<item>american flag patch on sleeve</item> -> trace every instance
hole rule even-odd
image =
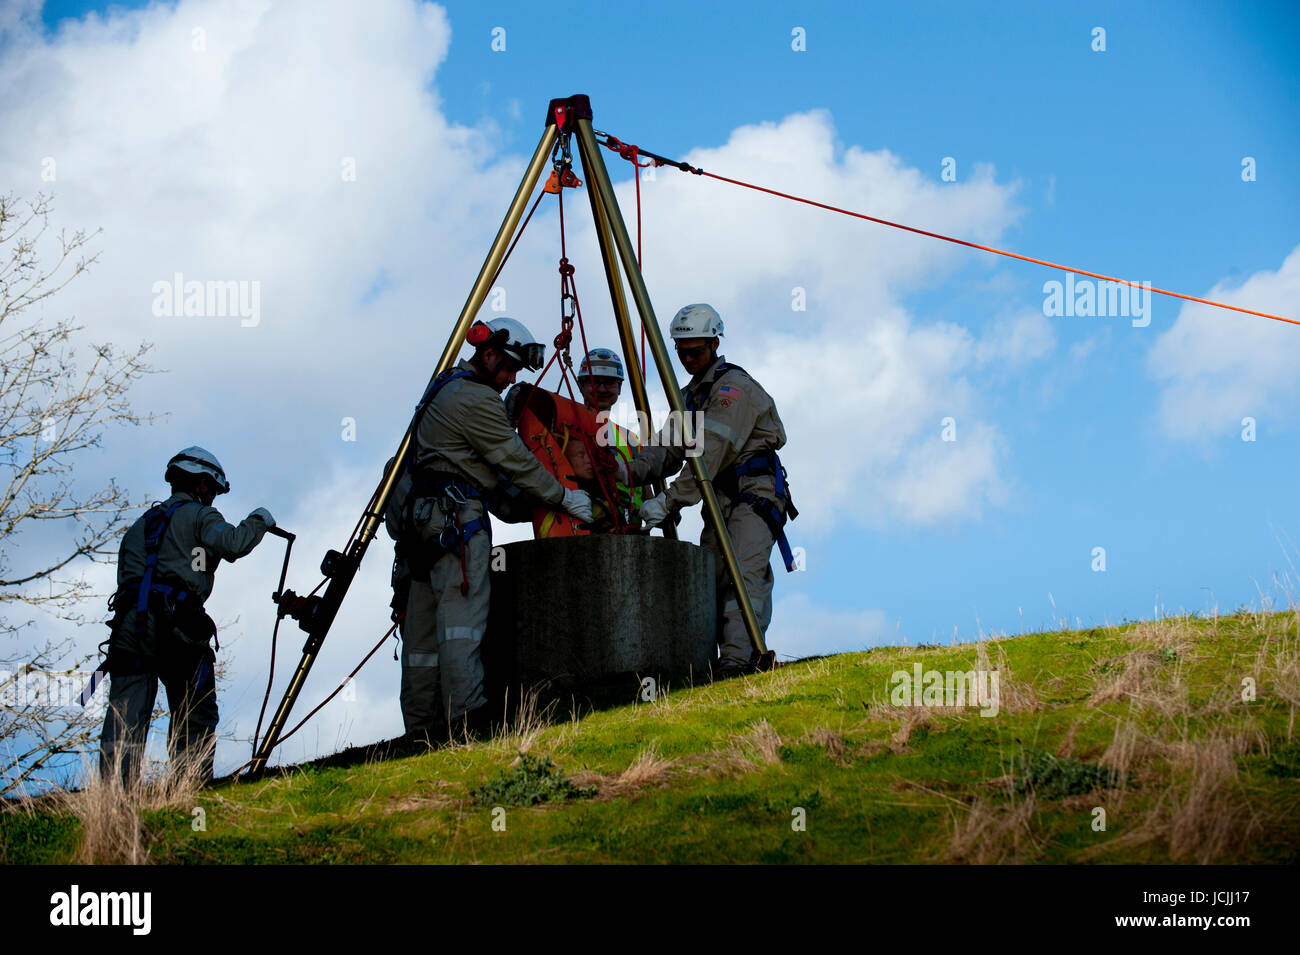
[[[721,385],[718,390],[719,397],[734,400],[738,400],[741,395],[740,390],[730,385]]]

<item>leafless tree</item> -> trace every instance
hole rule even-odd
[[[105,428],[146,423],[156,416],[135,414],[126,398],[130,384],[153,370],[144,363],[149,344],[126,350],[83,341],[81,325],[42,318],[47,307],[36,308],[90,268],[99,254],[86,255],[99,232],[51,233],[52,199],[40,194],[30,201],[0,194],[0,796],[40,778],[57,755],[88,751],[95,730],[87,713],[51,692],[55,667],[82,668],[90,657],[74,655],[74,638],[19,640],[20,633],[35,623],[34,613],[84,625],[86,601],[97,596],[84,576],[86,562],[111,560],[133,510],[139,506],[113,481],[87,490],[75,473],[87,450],[99,446]]]

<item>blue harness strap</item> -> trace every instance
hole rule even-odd
[[[416,499],[448,496],[456,507],[470,499],[483,499],[485,495],[481,488],[457,475],[426,471],[422,473],[416,471],[416,456],[414,452],[408,455],[406,467],[412,478],[412,488],[407,497],[405,523],[409,527],[414,521],[413,506]],[[445,526],[438,540],[438,547],[443,551],[461,556],[463,574],[462,593],[467,592],[468,586],[464,562],[464,546],[475,533],[490,528],[490,519],[486,511],[482,516],[466,524],[461,524],[458,518]],[[474,378],[473,372],[454,367],[439,374],[429,386],[416,407],[411,429],[414,436],[423,412],[443,389],[453,381]]]
[[[411,429],[412,436],[414,437],[422,413],[444,387],[453,381],[473,377],[473,373],[464,369],[456,368],[451,368],[438,375],[430,384],[415,409]],[[415,455],[413,450],[407,457],[407,472],[414,477],[415,471]]]
[[[451,524],[445,526],[439,537],[438,544],[445,551],[459,554],[464,544],[468,542],[477,532],[488,529],[490,525],[489,517],[486,513],[474,520],[459,526]]]
[[[787,571],[792,572],[796,569],[793,552],[784,531],[785,517],[771,500],[743,491],[740,495],[740,500],[750,505],[768,525],[773,533]]]
[[[173,600],[177,604],[198,599],[184,587],[163,582],[155,579],[162,539],[174,514],[182,505],[199,503],[192,500],[180,500],[165,508],[157,502],[144,514],[145,550],[145,568],[140,580],[123,584],[111,598],[109,606],[115,614],[112,633],[116,634],[116,622],[126,607],[131,606],[136,612],[133,630],[138,641],[143,641],[147,631],[150,603],[154,595]],[[105,673],[146,673],[149,667],[145,659],[138,653],[115,648],[114,636],[110,635],[109,639],[99,646],[105,657],[78,699],[84,707],[94,694]]]
[[[784,531],[785,522],[797,518],[798,512],[790,497],[785,471],[776,451],[754,455],[722,471],[714,479],[714,484],[732,493],[733,497],[751,506],[768,525],[774,536],[787,571],[791,572],[796,569],[793,552]],[[747,475],[767,474],[772,473],[775,479],[775,496],[787,504],[784,513],[772,501],[754,494],[739,490],[739,479]],[[706,403],[720,378],[729,372],[736,371],[749,375],[740,366],[720,360],[710,381],[687,397],[686,410],[693,415],[703,404],[696,400],[696,395],[703,395]]]
[[[426,472],[415,475],[408,500],[419,498],[440,496],[452,492],[452,501],[456,500],[456,492],[467,499],[481,499],[485,497],[484,492],[476,485],[467,480],[445,472]]]
[[[157,593],[167,597],[173,597],[179,602],[185,600],[190,594],[185,588],[171,586],[154,580],[162,538],[176,510],[185,504],[198,502],[183,500],[174,503],[164,511],[162,504],[156,504],[145,514],[145,571],[137,587],[135,631],[138,636],[145,633],[148,607],[152,594]]]
[[[796,569],[793,552],[784,530],[784,524],[798,517],[798,511],[791,500],[786,473],[777,453],[773,452],[754,455],[721,472],[714,484],[721,482],[725,489],[734,489],[735,495],[739,500],[751,506],[768,525],[774,536],[787,571],[792,572]],[[784,514],[772,501],[749,492],[739,491],[739,479],[745,475],[773,474],[775,482],[774,495],[786,505]]]
[[[432,401],[439,391],[452,381],[460,379],[473,377],[473,373],[465,369],[453,368],[445,371],[434,379],[417,406],[417,412]]]

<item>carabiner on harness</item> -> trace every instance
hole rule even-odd
[[[439,535],[439,545],[443,550],[457,553],[462,543],[461,538],[461,532],[458,522],[446,524]]]

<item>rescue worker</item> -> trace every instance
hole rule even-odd
[[[394,543],[394,560],[390,581],[393,592],[390,616],[398,625],[402,645],[399,702],[406,734],[413,738],[419,736],[428,741],[447,738],[447,727],[442,715],[440,683],[435,642],[432,650],[412,647],[409,603],[413,587],[420,588],[419,600],[428,605],[431,599],[425,574],[418,583],[413,580],[412,561],[420,563],[412,535],[405,532],[406,507],[413,482],[410,469],[406,469],[399,477],[385,509],[385,526]],[[385,468],[385,474],[393,466],[395,459],[390,459]]]
[[[491,530],[485,501],[505,479],[528,495],[585,523],[592,520],[592,502],[585,491],[566,489],[526,447],[508,421],[501,394],[522,369],[540,370],[545,349],[521,322],[505,317],[473,324],[466,339],[475,349],[473,356],[442,374],[431,384],[417,410],[413,464],[413,486],[408,497],[408,522],[420,542],[408,552],[412,573],[404,649],[408,656],[412,694],[420,696],[419,713],[428,713],[436,679],[441,691],[441,716],[454,733],[485,730],[489,722],[480,649],[488,625]]]
[[[786,433],[772,398],[749,374],[717,353],[724,324],[716,311],[708,304],[691,304],[677,311],[669,329],[680,361],[692,378],[681,394],[692,422],[703,416],[703,462],[712,482],[760,629],[765,633],[771,620],[773,576],[769,562],[773,545],[779,542],[787,570],[793,570],[793,555],[784,534],[784,522],[797,516],[785,480],[785,472],[775,452],[786,443]],[[714,553],[720,616],[718,676],[727,677],[751,670],[758,662],[714,529],[706,525],[699,542]],[[645,448],[632,464],[630,481],[642,483],[669,475],[685,462],[683,442],[665,429],[655,447]],[[702,494],[688,465],[663,493],[642,505],[641,518],[650,528],[661,524],[670,513],[701,501]]]
[[[586,407],[595,412],[606,427],[597,438],[603,446],[612,446],[622,462],[619,476],[626,475],[628,467],[637,454],[639,440],[636,434],[623,428],[609,418],[609,413],[619,398],[624,377],[623,365],[617,353],[610,349],[599,347],[590,350],[580,364],[576,377]],[[644,500],[642,487],[629,485],[620,479],[615,485],[627,522],[638,522],[637,514]]]
[[[125,787],[137,783],[159,680],[166,689],[170,713],[169,756],[194,762],[203,782],[212,780],[218,710],[215,691],[214,652],[208,642],[216,637],[216,627],[202,606],[213,590],[215,572],[221,560],[234,561],[250,553],[276,521],[265,508],[257,508],[237,526],[229,524],[211,503],[231,487],[217,458],[202,448],[192,445],[169,459],[164,477],[173,492],[165,502],[155,504],[126,531],[119,549],[117,590],[109,605],[113,612],[106,664],[111,683],[101,742],[100,773],[106,779],[117,767]]]

